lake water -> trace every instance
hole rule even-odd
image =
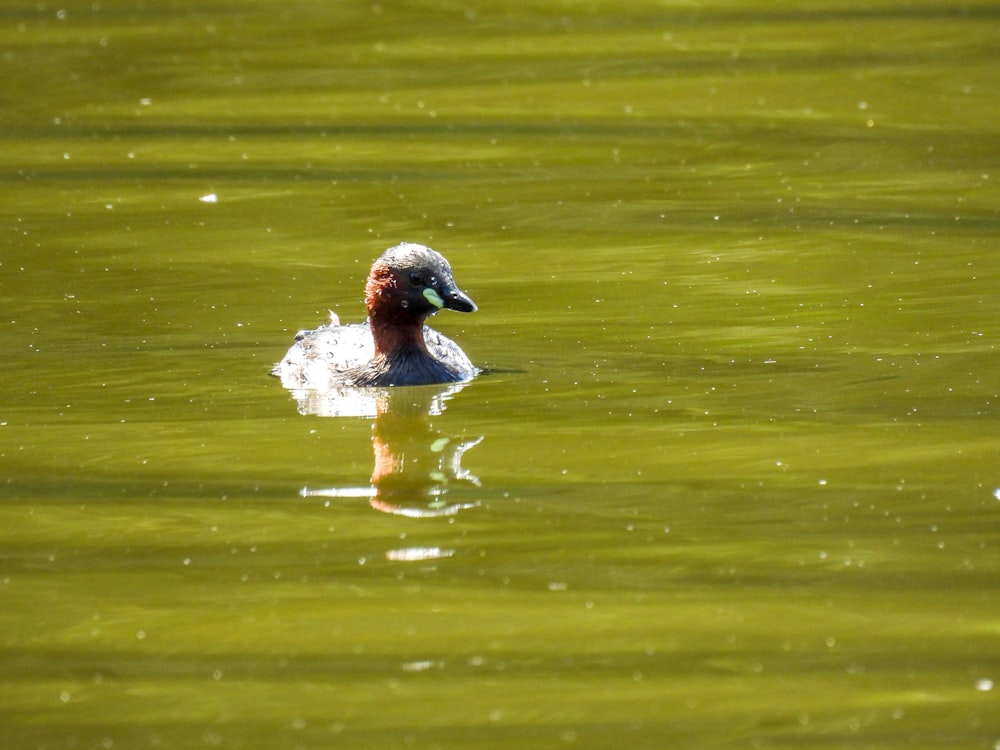
[[[1000,74],[1000,7],[989,3],[609,2],[104,2],[16,3],[0,13],[0,190],[4,368],[0,377],[0,742],[9,748],[748,748],[1000,748]],[[402,239],[430,245],[445,254],[479,312],[436,315],[431,324],[457,341],[485,373],[456,392],[405,388],[378,402],[375,417],[318,416],[267,374],[300,328],[363,317],[362,288],[371,260]]]

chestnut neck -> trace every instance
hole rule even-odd
[[[415,355],[429,355],[423,336],[423,325],[428,313],[417,313],[406,307],[404,285],[393,270],[385,265],[378,265],[372,269],[366,288],[365,300],[375,347],[375,356],[392,359],[400,356]]]

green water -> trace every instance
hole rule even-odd
[[[991,2],[619,3],[110,2],[10,3],[0,13],[0,288],[3,300],[0,450],[0,744],[6,748],[622,748],[995,748],[1000,746],[1000,362],[1000,168],[1000,7]],[[433,318],[487,372],[434,410],[430,390],[399,397],[378,419],[307,416],[268,371],[299,329],[323,322],[329,309],[356,321],[367,267],[385,247],[405,239],[440,249],[480,312]],[[385,444],[403,461],[392,481],[371,489],[375,451]]]

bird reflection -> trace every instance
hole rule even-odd
[[[322,392],[292,390],[301,413],[325,416],[373,416],[372,444],[375,457],[370,487],[302,488],[301,496],[346,497],[368,497],[372,507],[382,512],[409,517],[436,517],[452,515],[479,504],[475,502],[451,502],[447,496],[450,490],[461,485],[481,486],[479,479],[461,465],[464,454],[482,441],[482,437],[458,440],[433,428],[430,418],[445,411],[445,403],[467,384],[459,383],[446,385],[393,388],[367,388],[345,387]]]

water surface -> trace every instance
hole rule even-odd
[[[446,3],[105,3],[19,4],[2,12],[0,200],[7,230],[0,251],[4,320],[0,429],[0,726],[9,747],[710,747],[993,748],[999,741],[998,367],[998,8],[987,2],[812,4],[481,3],[469,8]],[[372,258],[401,239],[429,244],[445,254],[480,312],[434,318],[486,372],[440,405],[422,390],[376,419],[309,416],[267,372],[300,328],[318,325],[333,307],[344,320],[360,319],[363,281]],[[373,484],[378,456],[402,456],[402,470]]]

